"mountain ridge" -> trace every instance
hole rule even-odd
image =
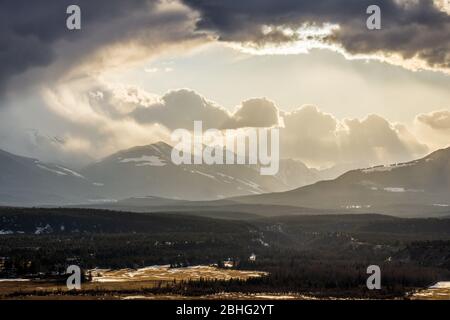
[[[241,203],[259,203],[275,205],[279,204],[327,209],[365,209],[369,211],[382,206],[397,205],[439,205],[446,206],[450,205],[450,147],[437,150],[422,158],[412,161],[385,166],[377,166],[368,168],[352,170],[333,180],[320,181],[311,185],[284,192],[273,193],[262,196],[251,196],[234,198],[231,200]]]
[[[439,149],[422,158],[402,163],[351,170],[334,179],[315,182],[295,189],[288,186],[289,179],[296,180],[301,175],[313,180],[320,178],[317,172],[308,168],[298,160],[284,159],[288,165],[277,177],[259,175],[258,167],[246,165],[185,165],[175,166],[171,161],[172,146],[163,142],[120,150],[78,171],[59,165],[42,162],[37,159],[19,156],[0,149],[0,164],[2,168],[0,179],[0,205],[54,205],[118,203],[117,206],[142,208],[149,207],[170,207],[175,210],[187,205],[192,208],[221,206],[233,205],[237,208],[245,205],[270,206],[277,210],[282,207],[290,213],[291,208],[303,208],[312,211],[341,212],[347,210],[359,212],[389,213],[413,211],[450,213],[450,148]],[[253,206],[250,213],[255,213],[258,209]]]

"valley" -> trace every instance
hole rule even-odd
[[[112,298],[131,296],[160,297],[191,297],[220,298],[224,293],[230,297],[276,296],[298,298],[405,299],[411,293],[450,279],[450,218],[407,219],[375,214],[294,215],[250,218],[242,220],[194,216],[187,213],[152,213],[70,208],[0,208],[0,254],[1,260],[0,287],[9,290],[15,286],[32,293],[24,294],[19,290],[8,291],[3,298],[23,297],[28,296],[45,298],[48,293],[45,288],[51,288],[59,298],[107,297]],[[67,265],[80,265],[84,273],[83,291],[68,293],[59,289],[65,285]],[[369,291],[365,285],[367,265],[378,264],[382,271],[382,290]],[[15,283],[14,279],[29,279]]]

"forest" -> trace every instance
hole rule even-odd
[[[269,218],[259,218],[243,221],[214,219],[170,213],[136,213],[86,209],[42,209],[0,208],[0,263],[0,277],[24,277],[48,279],[63,279],[67,265],[77,264],[85,270],[96,268],[139,268],[155,265],[168,265],[178,267],[213,264],[224,268],[223,261],[233,261],[234,268],[241,270],[252,270],[269,272],[267,276],[248,280],[184,281],[168,286],[155,286],[144,291],[155,293],[194,295],[212,294],[220,292],[236,292],[305,293],[317,296],[326,295],[360,297],[400,297],[410,290],[431,285],[435,282],[450,278],[450,219],[403,219],[380,215],[309,215]],[[382,272],[382,290],[374,292],[366,288],[366,267],[373,264],[380,265]]]

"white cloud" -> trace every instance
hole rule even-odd
[[[338,119],[334,116],[323,112],[315,106],[307,105],[290,112],[284,112],[277,107],[274,102],[264,98],[255,98],[244,101],[232,112],[191,90],[184,89],[171,91],[161,97],[136,87],[124,86],[107,87],[96,82],[81,81],[63,84],[43,90],[43,103],[36,112],[35,125],[39,127],[39,135],[35,135],[31,148],[25,150],[28,155],[46,156],[45,160],[72,161],[85,161],[106,156],[121,149],[153,143],[162,140],[170,143],[170,134],[174,129],[181,128],[192,129],[194,120],[203,120],[203,130],[210,128],[224,128],[280,126],[281,157],[299,159],[311,166],[321,167],[345,163],[356,163],[377,164],[407,161],[422,156],[430,150],[427,146],[418,141],[417,136],[425,137],[403,124],[392,123],[377,115],[370,115],[363,119]],[[27,124],[20,124],[13,132],[21,131],[25,125],[29,127],[33,122],[29,115]],[[12,143],[16,146],[28,145],[16,139]],[[18,117],[24,121],[23,113],[18,112]],[[51,123],[50,127],[46,128],[44,123]],[[445,139],[448,144],[448,132]],[[433,148],[438,146],[427,144]]]
[[[278,126],[280,122],[279,110],[275,103],[265,98],[254,98],[242,102],[237,108],[230,118],[229,122],[224,125],[225,128],[259,127],[267,127]]]
[[[438,110],[428,113],[419,114],[415,120],[415,133],[421,137],[431,148],[435,149],[450,146],[450,110]]]
[[[280,133],[283,155],[288,157],[297,158],[312,166],[327,166],[342,163],[362,163],[373,164],[406,161],[425,154],[428,150],[427,146],[421,143],[403,126],[390,123],[382,117],[375,115],[371,115],[364,119],[345,119],[341,121],[329,114],[324,113],[314,106],[304,106],[290,113],[284,113],[285,128]]]
[[[438,130],[450,130],[450,111],[448,110],[440,110],[432,112],[418,115],[416,119],[420,122],[428,126],[433,129]]]

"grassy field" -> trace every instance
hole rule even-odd
[[[421,290],[419,290],[411,295],[411,299],[418,300],[450,300],[450,282],[438,282],[438,283],[434,285],[427,289]]]
[[[149,289],[169,287],[182,281],[217,280],[228,280],[233,279],[246,280],[250,278],[265,276],[266,272],[250,271],[245,271],[229,269],[222,269],[212,266],[199,266],[183,268],[171,268],[168,266],[155,266],[139,269],[121,269],[117,270],[103,269],[96,269],[90,270],[92,277],[92,281],[83,283],[80,291],[69,291],[64,283],[60,282],[45,280],[13,281],[8,281],[0,282],[0,299],[129,299],[133,298],[174,299],[181,298],[174,295],[156,295],[150,294],[143,296],[142,293]]]

